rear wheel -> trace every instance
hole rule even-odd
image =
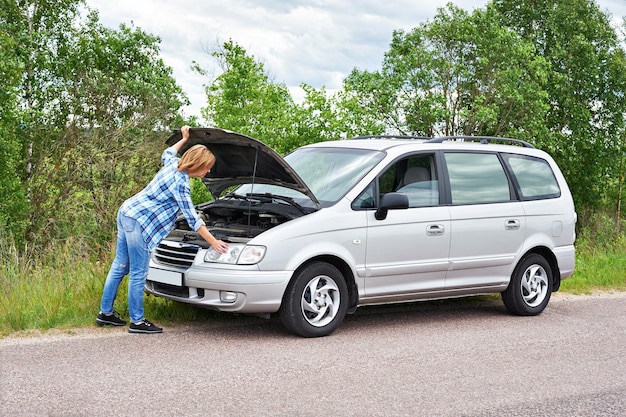
[[[347,287],[344,277],[337,268],[330,264],[323,262],[314,262],[295,274],[284,295],[280,311],[281,321],[287,330],[302,337],[316,337],[325,336],[333,332],[342,322],[347,310]]]
[[[547,305],[551,296],[553,281],[552,271],[547,261],[542,256],[535,254],[531,254],[520,261],[512,275],[509,285],[505,291],[500,294],[507,309],[513,314],[526,316],[537,315],[541,313]]]

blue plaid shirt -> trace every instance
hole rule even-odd
[[[142,228],[142,236],[151,252],[171,230],[178,215],[181,210],[192,230],[197,230],[206,223],[199,218],[193,206],[190,192],[189,177],[186,171],[178,172],[178,162],[180,158],[176,157],[176,148],[170,147],[165,150],[162,155],[163,166],[153,179],[142,191],[125,201],[120,208],[121,214],[136,219]]]

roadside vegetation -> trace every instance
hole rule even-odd
[[[576,265],[574,274],[562,283],[561,291],[577,294],[587,294],[596,291],[626,291],[626,234],[617,232],[614,221],[609,217],[598,216],[597,222],[586,227],[582,227],[576,242]]]
[[[337,93],[303,84],[304,99],[296,104],[285,84],[273,81],[263,63],[230,38],[206,53],[214,68],[191,62],[193,69],[206,78],[206,104],[199,117],[187,117],[181,110],[188,100],[160,56],[160,39],[130,24],[112,30],[101,25],[97,11],[87,9],[83,0],[43,1],[0,0],[0,325],[0,335],[27,329],[68,328],[93,324],[105,278],[113,257],[116,210],[125,199],[142,189],[158,169],[165,140],[172,130],[185,124],[225,128],[260,139],[282,154],[309,143],[365,135],[391,134],[425,136],[464,135],[515,137],[546,151],[556,159],[570,185],[579,215],[576,273],[562,285],[563,292],[586,293],[598,290],[626,290],[626,242],[623,182],[626,172],[626,73],[625,22],[617,28],[593,0],[557,0],[549,3],[530,0],[494,0],[481,9],[466,11],[449,2],[431,21],[417,22],[412,30],[396,30],[378,71],[359,70],[357,62]],[[150,297],[146,299],[147,316],[161,323],[211,317],[211,312]],[[211,198],[199,182],[192,183],[192,196],[195,203]],[[116,306],[123,315],[126,309],[124,285]]]

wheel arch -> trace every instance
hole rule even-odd
[[[552,292],[555,292],[559,290],[561,282],[559,269],[558,264],[556,257],[550,248],[543,246],[537,246],[530,249],[521,257],[520,262],[524,259],[531,254],[536,254],[541,256],[549,263],[552,274],[553,282],[552,288]]]
[[[349,265],[342,259],[338,257],[330,255],[320,255],[309,259],[298,267],[294,272],[291,279],[299,274],[302,269],[315,262],[325,262],[334,266],[340,271],[346,282],[346,285],[348,289],[348,307],[347,314],[353,314],[358,304],[358,290],[353,272]]]

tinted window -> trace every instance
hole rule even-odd
[[[510,201],[511,197],[508,179],[497,155],[488,153],[444,153],[450,181],[452,204],[463,204],[486,203]]]
[[[507,155],[506,159],[515,177],[520,189],[522,199],[528,200],[546,198],[554,198],[560,196],[560,190],[556,179],[552,170],[547,161],[538,158],[516,155]]]

